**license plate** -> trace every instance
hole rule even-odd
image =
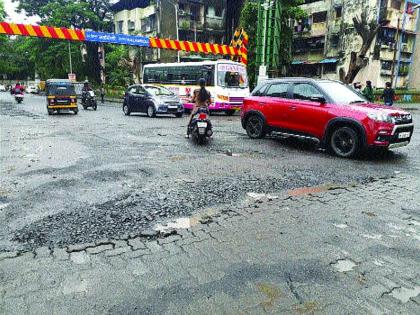
[[[168,106],[169,109],[177,109],[177,108],[176,104],[175,106]]]
[[[402,132],[398,134],[398,138],[401,139],[409,138],[411,134],[410,132]]]
[[[198,122],[197,124],[198,128],[206,128],[207,127],[207,123],[205,122]]]
[[[198,131],[199,129],[199,134],[203,135],[204,133],[205,135],[206,129],[207,128],[199,128]]]

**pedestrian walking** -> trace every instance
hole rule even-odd
[[[102,85],[100,89],[101,103],[104,104],[105,100],[104,101],[105,93],[105,89],[103,85]]]
[[[374,92],[371,81],[366,81],[366,86],[363,90],[362,93],[366,98],[368,101],[372,103],[374,100]]]
[[[394,101],[395,93],[395,92],[391,85],[391,82],[386,82],[386,86],[383,92],[382,97],[386,106],[392,106]]]

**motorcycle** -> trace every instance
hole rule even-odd
[[[191,135],[193,140],[199,144],[203,144],[207,140],[213,135],[212,126],[211,122],[209,118],[209,114],[208,110],[204,109],[199,109],[197,113],[194,116],[189,127],[189,132]]]
[[[24,97],[23,93],[19,93],[15,94],[15,99],[17,102],[19,104],[23,102]]]
[[[85,110],[89,107],[92,107],[96,112],[97,108],[97,102],[96,97],[94,91],[87,91],[84,98],[82,98],[82,105]]]

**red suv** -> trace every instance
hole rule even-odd
[[[304,78],[284,78],[265,81],[256,88],[250,97],[245,99],[241,112],[242,125],[250,138],[261,138],[270,133],[312,140],[341,157],[352,157],[364,149],[371,147],[377,147],[389,149],[404,146],[410,142],[414,127],[411,114],[396,108],[369,103],[364,97],[349,87],[340,82],[328,80],[316,80]]]

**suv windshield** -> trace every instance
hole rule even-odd
[[[169,96],[174,95],[174,93],[167,89],[162,87],[154,86],[145,86],[145,88],[147,91],[148,92],[154,96]]]
[[[248,88],[248,80],[245,67],[240,65],[230,64],[219,64],[217,70],[217,80],[218,86],[230,88]]]
[[[349,87],[341,83],[332,81],[324,81],[322,82],[318,82],[318,84],[328,95],[333,101],[336,104],[346,105],[360,103],[367,103],[368,101],[363,96],[359,94]]]

